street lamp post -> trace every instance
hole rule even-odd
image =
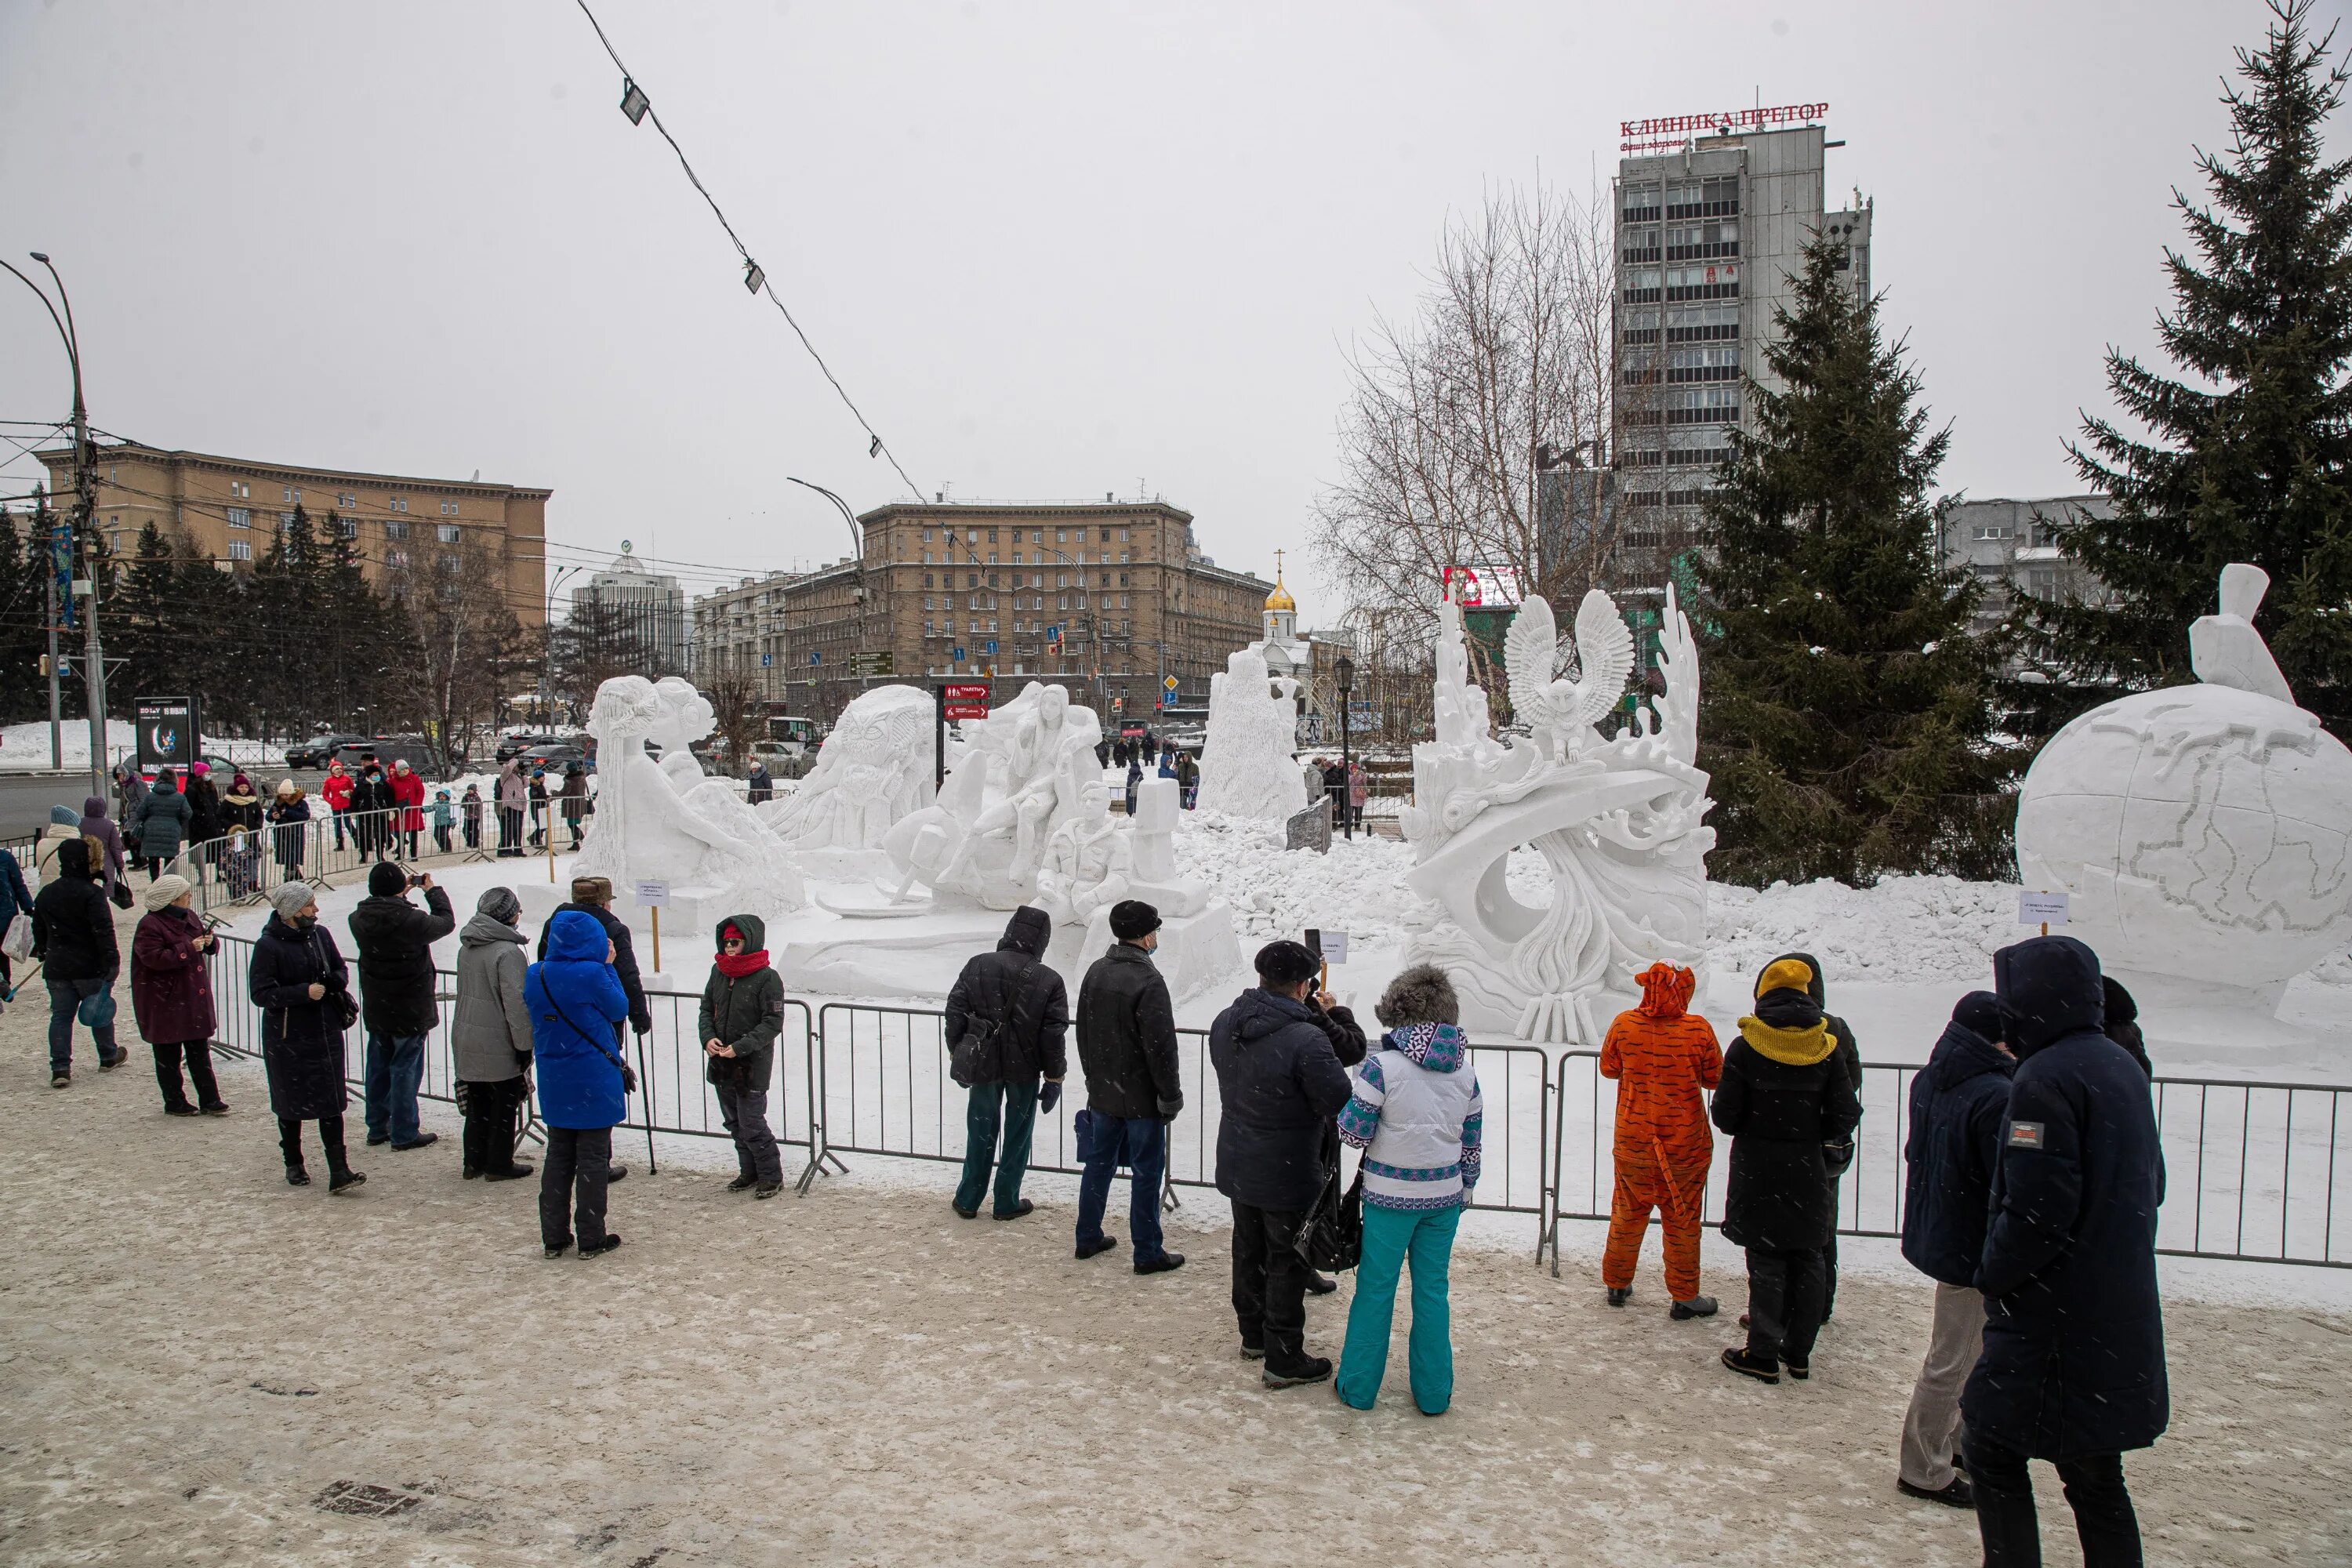
[[[581,565],[563,567],[549,580],[545,590],[542,626],[543,643],[540,683],[539,721],[542,724],[549,722],[551,711],[551,672],[552,655],[552,603],[557,589],[566,578],[583,570]]]
[[[1354,663],[1349,656],[1342,654],[1338,658],[1335,667],[1335,679],[1339,700],[1342,782],[1342,791],[1339,805],[1342,816],[1344,837],[1352,840],[1353,787],[1349,743],[1349,705],[1354,676]]]
[[[858,656],[873,651],[865,646],[868,639],[868,615],[870,599],[863,533],[852,510],[841,497],[828,489],[797,478],[787,476],[787,481],[821,495],[833,504],[841,514],[851,534],[856,571],[856,605],[857,647],[852,655],[854,664]],[[867,675],[856,678],[856,689],[861,692],[871,677],[869,664]]]
[[[86,596],[84,670],[89,732],[89,766],[92,794],[103,797],[107,791],[108,761],[106,737],[105,662],[99,623],[98,560],[93,527],[94,481],[78,342],[68,295],[60,277],[46,254],[33,251],[30,258],[44,266],[58,290],[55,305],[42,288],[11,264],[0,263],[35,291],[48,310],[68,352],[73,384],[72,405],[76,495],[72,526],[82,545],[84,578],[69,579],[69,585]],[[55,722],[57,716],[53,704],[53,763],[58,762]],[[51,668],[57,670],[53,641]]]

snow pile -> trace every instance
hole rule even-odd
[[[1898,983],[1964,980],[1988,984],[1991,952],[2032,933],[2016,924],[2018,889],[2014,885],[1968,881],[1947,876],[1890,877],[1871,889],[1858,889],[1826,879],[1797,887],[1780,881],[1760,891],[1717,882],[1709,886],[1709,963],[1727,973],[1753,973],[1775,956],[1792,950],[1811,952],[1835,980]]]
[[[1205,879],[1232,908],[1239,935],[1266,941],[1281,935],[1295,939],[1308,926],[1347,931],[1357,942],[1378,943],[1401,939],[1405,916],[1416,901],[1403,883],[1413,864],[1412,849],[1400,841],[1367,837],[1334,839],[1328,855],[1282,848],[1282,829],[1256,820],[1199,810],[1185,814],[1174,844],[1179,874]]]

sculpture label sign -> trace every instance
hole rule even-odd
[[[2070,895],[2065,889],[2053,892],[2028,891],[2021,893],[2017,921],[2020,925],[2063,925],[2067,924]]]
[[[668,907],[670,889],[668,882],[657,880],[637,880],[635,885],[635,901],[640,907],[657,909]]]

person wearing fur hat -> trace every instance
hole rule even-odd
[[[1233,1300],[1244,1359],[1263,1361],[1265,1385],[1278,1389],[1322,1381],[1331,1374],[1330,1360],[1306,1354],[1304,1299],[1311,1272],[1297,1247],[1298,1233],[1322,1194],[1330,1171],[1327,1135],[1335,1142],[1334,1119],[1352,1095],[1347,1067],[1363,1059],[1362,1036],[1345,1009],[1315,990],[1320,962],[1302,942],[1278,940],[1259,950],[1255,963],[1259,983],[1221,1013],[1212,1026],[1208,1052],[1219,1080],[1222,1115],[1217,1137],[1216,1184],[1233,1209]],[[1338,1041],[1352,1035],[1353,1056],[1343,1058]]]
[[[1653,1208],[1662,1215],[1664,1268],[1675,1321],[1714,1315],[1718,1305],[1700,1291],[1700,1233],[1713,1146],[1701,1091],[1718,1086],[1723,1058],[1711,1024],[1687,1009],[1696,984],[1693,970],[1660,963],[1637,976],[1643,1000],[1616,1017],[1606,1035],[1599,1062],[1600,1074],[1618,1082],[1613,1142],[1614,1194],[1601,1272],[1610,1307],[1622,1307],[1630,1300],[1641,1247]]]
[[[1825,1289],[1823,1248],[1835,1227],[1835,1177],[1853,1158],[1852,1135],[1862,1113],[1853,1081],[1834,1057],[1839,1046],[1810,989],[1817,974],[1814,967],[1791,955],[1767,964],[1756,984],[1756,1013],[1739,1020],[1740,1037],[1727,1052],[1711,1113],[1716,1128],[1733,1139],[1723,1227],[1725,1237],[1746,1249],[1750,1285],[1748,1343],[1723,1351],[1722,1361],[1730,1371],[1777,1384],[1783,1368],[1801,1381],[1810,1376],[1810,1358],[1822,1320]]]
[[[215,1026],[215,1013],[206,959],[217,943],[193,909],[194,889],[184,878],[168,874],[156,879],[144,893],[145,912],[133,933],[130,982],[135,1019],[142,1037],[150,1044],[166,1115],[227,1114],[213,1070],[209,1044]],[[181,1070],[184,1059],[187,1083],[195,1089],[196,1104],[189,1104]]]
[[[273,912],[255,944],[248,967],[248,996],[262,1012],[262,1046],[272,1113],[278,1121],[287,1183],[297,1187],[310,1185],[301,1142],[301,1123],[313,1121],[330,1169],[330,1194],[341,1194],[364,1183],[366,1177],[348,1164],[343,1129],[348,1097],[344,1078],[344,1030],[358,1010],[349,992],[349,970],[330,932],[318,922],[318,907],[309,886],[289,881],[268,894]]]
[[[464,1178],[503,1182],[531,1174],[533,1166],[514,1160],[520,1110],[528,1098],[532,1030],[524,998],[527,940],[518,928],[521,911],[520,898],[511,889],[495,886],[480,895],[475,914],[458,932],[456,995],[450,1032],[453,1066],[464,1118],[461,1172]]]
[[[457,927],[448,896],[425,874],[416,879],[428,906],[421,910],[405,897],[411,882],[403,868],[387,860],[370,868],[368,894],[347,919],[356,946],[363,1024],[366,1029],[365,1116],[369,1145],[389,1142],[396,1152],[425,1147],[437,1140],[437,1133],[420,1130],[417,1094],[422,1077],[425,1039],[437,1019],[433,943],[450,934]]]
[[[1169,1125],[1183,1108],[1178,1042],[1169,987],[1152,962],[1161,920],[1150,903],[1130,900],[1115,903],[1108,918],[1114,944],[1090,966],[1081,984],[1075,1022],[1078,1053],[1087,1085],[1089,1135],[1079,1194],[1075,1255],[1082,1260],[1116,1247],[1118,1239],[1103,1232],[1102,1222],[1116,1170],[1123,1163],[1131,1171],[1129,1216],[1135,1273],[1144,1276],[1181,1268],[1185,1258],[1165,1250],[1160,1215]]]
[[[110,1070],[128,1059],[128,1051],[116,1046],[111,987],[120,969],[120,954],[110,902],[98,883],[90,840],[78,834],[58,844],[55,878],[40,889],[33,902],[33,958],[41,964],[51,1007],[48,1035],[53,1089],[69,1086],[72,1030],[78,1016],[87,1016],[101,1070]]]
[[[1412,1279],[1408,1367],[1414,1405],[1426,1415],[1442,1415],[1450,1405],[1454,1384],[1448,1282],[1451,1252],[1462,1209],[1470,1203],[1481,1169],[1483,1097],[1467,1057],[1469,1043],[1459,1028],[1459,998],[1443,969],[1423,963],[1405,969],[1388,986],[1374,1012],[1387,1031],[1357,1071],[1351,1098],[1339,1114],[1339,1136],[1362,1152],[1363,1244],[1335,1388],[1340,1401],[1357,1409],[1373,1408],[1386,1368],[1399,1275],[1409,1259]]]

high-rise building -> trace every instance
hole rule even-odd
[[[594,573],[586,584],[572,590],[573,613],[576,617],[586,605],[602,609],[609,618],[611,630],[624,634],[641,648],[650,666],[645,672],[649,675],[682,674],[690,668],[691,647],[686,596],[677,578],[648,572],[641,561],[631,553],[630,541],[622,541],[622,552],[605,568]]]
[[[1612,586],[1655,586],[1673,572],[1675,559],[1696,544],[1702,499],[1729,449],[1729,432],[1753,419],[1744,393],[1747,381],[1775,384],[1762,351],[1774,335],[1774,312],[1791,303],[1804,249],[1817,233],[1835,237],[1858,296],[1870,293],[1871,203],[1832,211],[1825,200],[1827,139],[1818,121],[1827,105],[1811,105],[1624,124],[1626,151],[1616,181],[1617,442],[1612,463],[1618,533],[1607,574]]]

